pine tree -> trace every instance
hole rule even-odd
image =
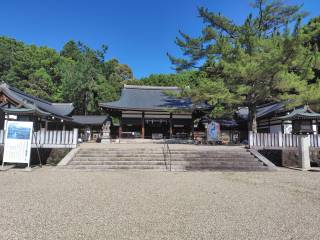
[[[185,89],[181,95],[187,97],[192,97],[195,102],[202,102],[216,105],[213,114],[223,116],[227,113],[231,113],[230,109],[235,109],[240,106],[245,106],[249,108],[249,124],[248,129],[257,132],[256,118],[257,114],[256,107],[261,104],[272,101],[285,102],[289,99],[295,99],[295,105],[305,101],[308,90],[307,81],[315,76],[312,69],[318,67],[315,63],[320,60],[319,55],[314,46],[310,44],[306,46],[303,44],[318,34],[320,27],[315,28],[314,31],[307,32],[300,29],[301,19],[309,15],[309,12],[299,12],[302,6],[294,5],[284,5],[284,1],[276,0],[269,4],[264,0],[256,0],[249,3],[252,7],[260,9],[256,18],[250,13],[243,25],[237,25],[231,20],[219,13],[210,12],[202,7],[198,8],[200,16],[207,25],[202,31],[203,35],[197,38],[192,38],[184,33],[180,32],[184,40],[177,38],[175,42],[183,49],[184,55],[189,57],[189,60],[175,58],[169,54],[168,55],[177,72],[187,69],[196,68],[199,60],[205,59],[206,61],[199,69],[207,74],[198,80],[198,85],[190,90]],[[292,34],[289,28],[289,22],[297,21]]]
[[[80,50],[79,48],[73,39],[72,38],[69,42],[64,45],[62,50],[60,52],[60,56],[61,56],[72,59],[72,60],[76,61],[78,60],[78,56],[80,52]]]

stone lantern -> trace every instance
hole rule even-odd
[[[299,118],[292,120],[292,134],[298,134],[296,135],[307,134],[313,134],[314,132],[313,128],[312,127],[312,119],[302,119]]]
[[[103,122],[102,130],[101,143],[103,143],[110,144],[111,142],[110,130],[111,122],[110,118],[108,117],[104,123]]]

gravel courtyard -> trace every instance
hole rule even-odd
[[[297,171],[277,172],[156,172],[149,171],[91,172],[51,171],[49,166],[30,172],[14,170],[0,172],[1,187],[0,196],[0,239],[200,239],[320,239],[320,172],[301,172]]]

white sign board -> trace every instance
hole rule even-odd
[[[28,167],[29,166],[31,147],[31,143],[33,126],[33,122],[28,122],[12,121],[7,123],[8,125],[4,150],[3,162],[24,163],[28,163]]]
[[[214,121],[210,123],[207,128],[208,132],[207,137],[208,135],[208,141],[219,141],[220,139],[220,125]]]

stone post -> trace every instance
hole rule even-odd
[[[299,167],[303,169],[310,169],[309,149],[308,142],[308,135],[300,135],[298,136],[298,140],[299,148],[298,146],[299,160]]]
[[[253,146],[253,131],[249,131],[249,140],[248,138],[249,142],[249,148],[252,148]]]

